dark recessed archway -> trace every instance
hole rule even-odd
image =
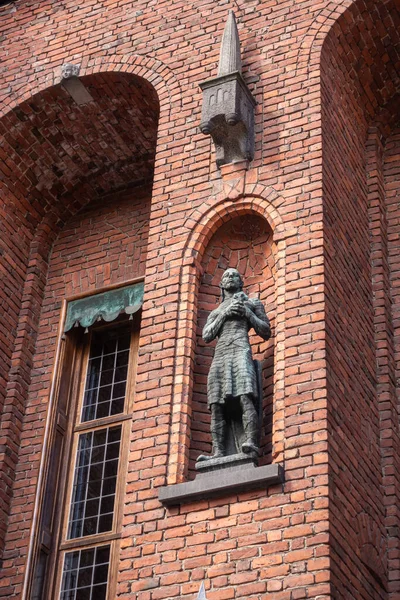
[[[3,452],[0,456],[0,472],[4,480],[0,485],[12,488],[20,445],[21,424],[25,411],[50,250],[64,224],[88,204],[96,211],[96,202],[103,207],[103,197],[132,187],[151,188],[155,159],[159,110],[158,96],[152,85],[140,77],[125,73],[108,72],[85,76],[75,81],[84,93],[77,97],[66,83],[47,88],[16,107],[0,119],[0,158],[2,162],[0,184],[0,266],[2,273],[2,285],[0,291],[0,305],[7,318],[0,326],[0,331],[5,340],[0,361],[0,377],[4,383],[0,392],[1,427],[3,436]],[[3,496],[0,502],[0,555],[8,514],[10,497]]]
[[[397,557],[398,542],[388,528],[396,512],[395,483],[384,477],[385,469],[398,473],[397,464],[389,459],[388,447],[398,448],[391,424],[390,394],[387,387],[380,397],[380,374],[390,380],[384,358],[387,345],[384,301],[378,306],[381,299],[390,297],[390,290],[383,287],[385,262],[385,241],[379,237],[385,228],[385,215],[380,213],[378,197],[383,188],[377,164],[370,168],[367,147],[368,132],[371,126],[377,126],[385,136],[394,120],[400,87],[400,33],[396,3],[392,0],[356,0],[342,14],[330,30],[324,42],[321,55],[321,112],[323,164],[325,329],[326,343],[330,469],[332,476],[330,491],[330,514],[332,565],[332,592],[335,597],[369,597],[370,589],[376,590],[375,598],[387,598],[387,592],[399,592],[395,561],[385,555],[387,541]],[[375,550],[384,562],[388,558],[388,568],[366,560],[363,548],[369,535],[373,541]],[[370,531],[360,531],[356,515],[367,514]]]
[[[69,91],[69,86],[60,84],[44,90],[8,113],[0,122],[0,135],[4,137],[4,146],[10,171],[8,175],[7,186],[19,197],[23,196],[37,213],[37,219],[60,202],[64,209],[73,213],[82,206],[97,197],[138,183],[151,182],[153,173],[159,109],[157,94],[152,86],[142,78],[124,73],[113,72],[84,76],[79,81],[87,93],[83,102],[77,101]]]

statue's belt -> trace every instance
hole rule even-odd
[[[250,346],[249,341],[238,338],[230,338],[226,339],[224,338],[220,338],[218,342],[217,347],[220,346],[229,346],[233,344],[238,347],[245,349],[250,348]]]

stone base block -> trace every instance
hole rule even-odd
[[[258,455],[254,453],[249,454],[241,453],[230,455],[222,457],[210,459],[206,461],[197,461],[195,467],[199,474],[222,469],[245,465],[252,465],[257,466],[258,462]]]
[[[277,464],[266,465],[261,467],[256,467],[253,463],[245,462],[234,466],[225,463],[224,467],[200,473],[196,476],[195,480],[179,484],[161,487],[159,491],[159,501],[167,506],[180,504],[207,498],[255,489],[266,488],[284,482],[284,474],[282,466]],[[205,461],[209,468],[211,461]],[[244,455],[247,459],[251,461],[248,456]],[[212,459],[221,461],[223,459]]]

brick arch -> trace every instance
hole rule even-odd
[[[48,93],[57,81],[44,76],[25,92],[13,100],[4,111],[1,119],[2,127],[7,134],[7,145],[16,149],[15,153],[9,152],[5,171],[9,176],[8,182],[0,184],[0,198],[11,215],[1,226],[7,228],[1,237],[2,257],[10,283],[5,280],[0,295],[6,306],[10,304],[8,330],[8,356],[3,356],[5,366],[4,379],[8,382],[1,421],[4,442],[0,457],[0,464],[7,464],[7,468],[0,468],[2,489],[11,489],[15,475],[21,430],[19,422],[24,416],[23,398],[30,381],[31,354],[39,323],[40,305],[42,301],[43,285],[52,241],[67,220],[86,204],[102,195],[97,193],[90,176],[84,181],[85,170],[79,171],[78,176],[67,176],[71,161],[65,165],[65,186],[60,193],[60,176],[54,176],[48,189],[42,189],[46,184],[46,177],[36,178],[20,157],[24,150],[28,154],[31,147],[18,128],[22,125],[32,129],[32,124],[26,116],[26,123],[16,119],[12,109],[19,110],[26,100]],[[138,79],[145,80],[158,98],[163,112],[159,121],[159,136],[154,139],[154,154],[158,137],[167,134],[173,97],[176,106],[180,101],[179,86],[161,62],[137,56],[134,61],[122,62],[122,57],[101,59],[97,56],[83,66],[81,73],[85,78],[106,73],[123,74],[126,80]],[[10,498],[4,494],[0,503],[0,514],[5,524],[10,508]],[[50,152],[40,165],[42,172],[52,174],[53,161]],[[105,167],[101,172],[87,168],[92,179],[99,173],[105,180],[110,174]],[[130,174],[136,175],[135,166],[132,160],[132,168],[127,166],[125,180],[129,182]],[[80,194],[76,194],[77,187],[69,184],[74,178],[78,181]],[[0,554],[3,543],[4,528],[0,528]],[[12,265],[19,278],[14,278],[8,265]],[[126,143],[127,153],[133,155],[132,149]],[[15,125],[15,137],[11,132],[10,124]],[[72,164],[73,169],[80,165],[78,161]],[[16,243],[18,236],[23,238],[23,242]],[[149,160],[154,166],[154,155]],[[39,163],[37,157],[35,164],[35,168]]]
[[[334,53],[337,63],[343,61],[343,67],[357,83],[357,98],[362,104],[367,120],[372,119],[381,108],[389,102],[400,86],[399,66],[400,62],[400,33],[394,19],[396,13],[392,0],[381,0],[377,2],[360,0],[351,1],[347,0],[340,6],[336,6],[332,3],[323,11],[328,13],[317,26],[310,47],[309,65],[316,59],[321,63],[321,79],[327,76],[323,63]],[[384,22],[384,28],[379,27]]]
[[[181,269],[177,332],[177,344],[174,361],[175,365],[172,416],[169,457],[168,484],[178,483],[186,479],[189,459],[191,410],[191,397],[193,385],[192,370],[192,359],[195,345],[197,314],[197,299],[199,288],[199,275],[201,271],[201,263],[208,244],[212,237],[223,225],[236,217],[247,215],[253,215],[263,219],[271,231],[271,235],[276,248],[276,266],[275,297],[285,298],[285,261],[284,257],[285,239],[285,229],[279,213],[273,202],[279,197],[275,190],[262,185],[248,186],[242,197],[235,200],[228,199],[222,194],[209,200],[210,206],[200,217],[192,216],[196,224],[188,238],[183,251],[183,265]],[[283,343],[275,356],[275,385],[279,379],[282,384],[276,385],[275,408],[283,408],[284,389],[283,384],[283,363],[284,351]],[[276,339],[283,334],[285,316],[284,311],[284,302],[276,303],[276,316],[275,321]],[[275,418],[273,429],[273,445],[277,431],[283,429],[283,420],[278,422]],[[273,459],[278,460],[280,451],[276,446],[272,454]]]
[[[163,143],[163,136],[168,136],[173,123],[172,112],[181,110],[182,96],[180,85],[172,71],[163,63],[156,59],[140,55],[118,55],[110,56],[100,53],[83,59],[79,77],[89,77],[104,76],[108,74],[122,74],[131,75],[141,80],[153,90],[159,104],[157,143]],[[47,70],[41,76],[34,79],[25,86],[23,90],[8,97],[9,103],[4,102],[3,107],[0,111],[0,135],[3,123],[3,130],[7,135],[7,143],[5,149],[8,156],[7,166],[4,167],[6,173],[12,161],[9,150],[13,150],[13,111],[56,88],[61,82],[61,66],[51,71]],[[69,185],[69,189],[62,185],[62,181],[57,173],[58,180],[50,172],[50,179],[47,173],[38,175],[44,182],[41,193],[58,196],[67,194],[71,196],[77,191]],[[16,187],[20,195],[22,186],[29,190],[32,186],[32,178],[23,180],[19,186],[14,184],[10,177],[10,187]],[[80,182],[84,196],[91,193],[89,188],[93,186],[89,174],[85,175],[84,185]],[[36,197],[31,199],[36,205],[36,209],[40,214],[41,204]],[[49,185],[49,181],[52,176],[57,186]],[[96,171],[96,177],[103,175],[101,171]],[[122,169],[127,167],[120,160]],[[23,154],[19,163],[24,160]],[[14,169],[10,168],[10,176]],[[55,196],[52,201],[57,201]]]
[[[386,9],[386,5],[390,5],[391,0],[381,0],[378,2],[365,2],[362,0],[345,0],[340,4],[333,1],[328,2],[315,16],[310,27],[304,36],[300,45],[298,66],[306,66],[309,72],[313,69],[318,68],[325,45],[330,37],[335,37],[337,45],[341,44],[345,36],[351,36],[358,23],[362,23],[364,19],[369,17],[374,10],[380,11]],[[363,47],[368,46],[368,40],[363,39]],[[372,29],[374,24],[371,21],[368,25],[368,29]],[[350,53],[346,58],[351,59],[353,58]],[[351,66],[351,60],[348,60],[349,66]]]
[[[125,72],[141,77],[150,83],[156,91],[159,97],[161,111],[166,110],[172,103],[172,96],[177,110],[181,109],[182,97],[180,85],[173,72],[166,64],[155,58],[135,54],[127,55],[116,55],[110,56],[102,53],[83,58],[79,77],[107,72]],[[0,118],[33,96],[61,82],[61,68],[57,67],[44,71],[40,76],[34,75],[24,88],[20,89],[6,98],[0,111]],[[73,63],[79,61],[72,59],[64,61]]]
[[[78,210],[88,201],[139,180],[148,179],[154,168],[157,140],[163,142],[163,136],[167,134],[170,105],[168,94],[164,93],[164,114],[160,117],[160,97],[154,85],[144,77],[144,68],[137,69],[142,75],[136,75],[128,66],[107,71],[97,65],[85,69],[95,74],[86,74],[83,81],[93,95],[94,103],[78,105],[60,85],[52,85],[30,97],[0,119],[0,131],[4,136],[4,148],[7,155],[6,171],[8,188],[19,197],[31,213],[30,229],[38,224],[45,213],[53,207],[65,216]],[[149,101],[145,104],[140,103],[144,94]],[[111,100],[117,95],[117,107]],[[81,132],[89,130],[89,138]],[[137,131],[141,135],[135,136],[131,131]],[[147,130],[150,135],[144,135]]]
[[[308,68],[308,74],[312,68],[316,68],[319,64],[322,47],[326,37],[333,26],[343,13],[351,7],[357,0],[347,0],[340,5],[336,2],[332,1],[319,10],[315,16],[310,27],[304,36],[300,45],[298,66],[304,65]]]
[[[226,219],[237,213],[237,215],[252,212],[261,216],[267,220],[273,232],[277,235],[283,234],[283,222],[278,211],[273,204],[278,195],[275,189],[260,184],[250,187],[246,187],[243,195],[238,197],[240,199],[233,201],[227,199],[222,193],[216,197],[210,200],[210,207],[198,220],[194,214],[192,218],[196,221],[196,225],[193,229],[187,241],[184,252],[184,257],[186,261],[195,252],[202,256],[202,250],[211,238],[220,225]]]

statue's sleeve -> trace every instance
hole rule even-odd
[[[225,320],[225,319],[221,311],[217,308],[216,310],[212,311],[208,317],[207,321],[202,333],[203,340],[208,343],[215,339],[219,333],[220,330]]]
[[[249,302],[252,310],[249,310],[247,315],[251,325],[254,329],[257,334],[265,340],[269,339],[271,335],[270,323],[265,311],[264,305],[262,303],[259,299],[253,299]]]

